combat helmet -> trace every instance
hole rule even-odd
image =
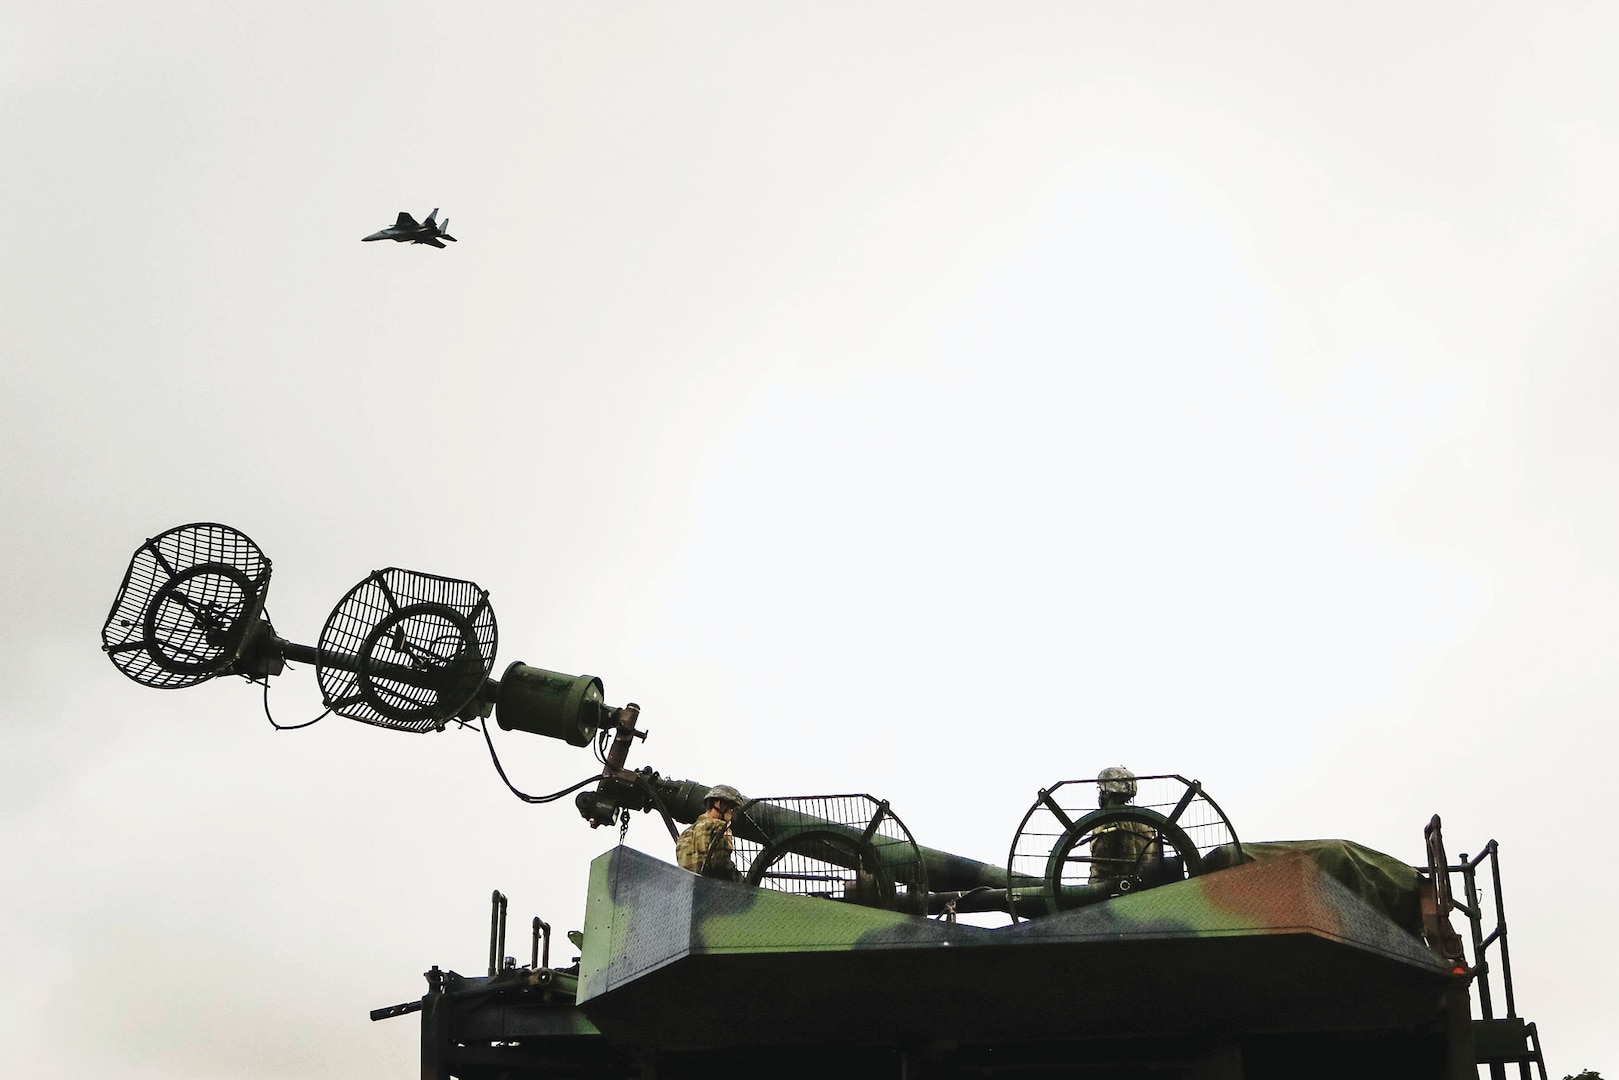
[[[1135,775],[1127,768],[1120,766],[1110,766],[1101,770],[1097,777],[1100,801],[1128,802],[1134,799],[1137,793],[1137,785]]]
[[[731,803],[738,808],[746,801],[736,788],[729,785],[721,784],[710,788],[704,796],[704,803],[705,807],[716,800],[723,800]]]

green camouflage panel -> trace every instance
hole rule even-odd
[[[627,847],[617,847],[592,863],[578,1001],[583,1010],[609,1037],[691,1047],[869,1038],[887,1040],[952,1030],[964,1039],[1049,1038],[1054,1032],[1191,1036],[1228,1030],[1431,1030],[1443,1023],[1442,994],[1453,978],[1421,941],[1297,851],[1075,910],[1004,927],[986,928],[778,893],[700,877]],[[721,1017],[713,1014],[715,992],[728,1003]]]

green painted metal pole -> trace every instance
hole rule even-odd
[[[981,887],[1005,890],[1008,886],[1008,877],[1004,867],[973,860],[947,852],[918,845],[929,889],[933,891],[965,891]],[[695,821],[705,812],[704,796],[711,785],[696,781],[660,780],[652,782],[671,817],[685,825]],[[844,835],[856,843],[864,838],[862,829],[772,806],[772,817],[797,829],[812,829]],[[760,843],[770,840],[739,817],[732,825],[737,836]],[[913,875],[908,865],[888,865],[898,883],[911,884],[907,879]],[[837,863],[839,852],[830,845],[827,850],[828,861]],[[1019,885],[1037,886],[1040,879],[1031,877],[1024,881],[1020,875]]]

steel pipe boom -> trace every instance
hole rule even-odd
[[[358,673],[362,671],[361,657],[324,650],[278,638],[277,648],[284,659]],[[388,680],[423,689],[440,690],[445,684],[444,668],[419,669],[397,664],[373,662],[363,668],[368,677]],[[474,699],[489,702],[494,701],[500,684],[489,678]]]
[[[1006,868],[917,844],[929,889],[938,892],[963,892],[981,888],[1007,890],[1009,882]],[[652,785],[671,817],[684,824],[695,822],[705,812],[704,797],[711,786],[700,782],[653,779]],[[774,820],[787,823],[796,830],[813,830],[845,836],[858,845],[864,840],[861,829],[773,805],[771,812]],[[764,844],[771,840],[740,815],[732,823],[733,831],[741,838]],[[847,865],[849,854],[836,845],[827,845],[825,852],[816,854],[835,865]],[[909,879],[915,876],[908,863],[903,866],[884,860],[898,883],[915,884]],[[1019,875],[1018,886],[1038,885],[1040,879]],[[885,850],[878,848],[879,858]]]

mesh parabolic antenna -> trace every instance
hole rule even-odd
[[[488,678],[496,652],[497,628],[487,592],[472,582],[392,568],[377,571],[354,587],[335,607],[322,629],[317,650],[318,679],[327,706],[339,715],[382,727],[415,732],[439,730],[479,696]]]
[[[1128,803],[1103,806],[1099,779],[1065,780],[1040,791],[1015,834],[1008,862],[1008,880],[1040,883],[1038,888],[1014,889],[1012,919],[1050,914],[1132,891],[1168,884],[1202,873],[1202,858],[1217,847],[1231,845],[1240,857],[1240,843],[1226,813],[1205,793],[1200,782],[1174,773],[1133,777]]]
[[[147,541],[134,555],[102,631],[103,649],[126,676],[143,685],[164,689],[189,687],[232,669],[250,631],[258,623],[271,573],[271,562],[251,539],[233,528],[215,523],[194,523],[177,527]]]
[[[783,797],[750,800],[738,810],[734,823],[736,865],[751,886],[896,910],[926,912],[927,892],[926,871],[919,849],[907,827],[891,810],[888,802],[865,794]]]

